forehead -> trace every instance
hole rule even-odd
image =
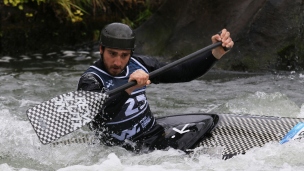
[[[125,49],[118,49],[110,48],[106,48],[104,49],[112,52],[121,53],[131,53],[131,50]]]

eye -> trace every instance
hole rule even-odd
[[[116,53],[112,51],[109,51],[109,54],[112,56],[116,56]]]
[[[126,58],[130,56],[130,54],[126,53],[125,53],[121,55],[123,56],[121,57]]]

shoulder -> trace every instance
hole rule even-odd
[[[94,91],[98,91],[102,90],[103,85],[97,76],[92,73],[84,73],[81,77],[78,83],[78,86],[77,90]]]
[[[165,65],[165,64],[161,62],[157,59],[153,57],[152,57],[138,54],[134,54],[133,56],[132,54],[132,58],[137,61],[144,66],[149,70],[149,72],[153,71]]]
[[[84,80],[82,81],[89,80],[93,82],[96,83],[100,82],[98,80],[98,78],[95,74],[91,73],[85,73],[81,76],[80,80]]]

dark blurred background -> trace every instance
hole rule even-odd
[[[129,25],[136,31],[137,39],[135,52],[146,55],[160,57],[166,60],[175,60],[210,44],[212,35],[224,28],[229,30],[235,42],[235,46],[215,67],[219,69],[239,71],[268,71],[279,70],[290,71],[303,70],[304,60],[304,10],[303,0],[232,0],[228,1],[216,0],[207,0],[201,1],[191,0],[76,0],[1,0],[0,5],[1,16],[0,45],[0,57],[8,56],[13,57],[36,53],[47,53],[65,48],[90,51],[96,50],[99,32],[104,25],[113,22],[122,22]]]

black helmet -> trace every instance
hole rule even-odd
[[[129,49],[134,50],[135,46],[135,34],[131,28],[128,25],[120,23],[113,23],[104,27],[102,31],[101,30],[100,42],[102,45],[103,46],[112,48],[123,49]]]

